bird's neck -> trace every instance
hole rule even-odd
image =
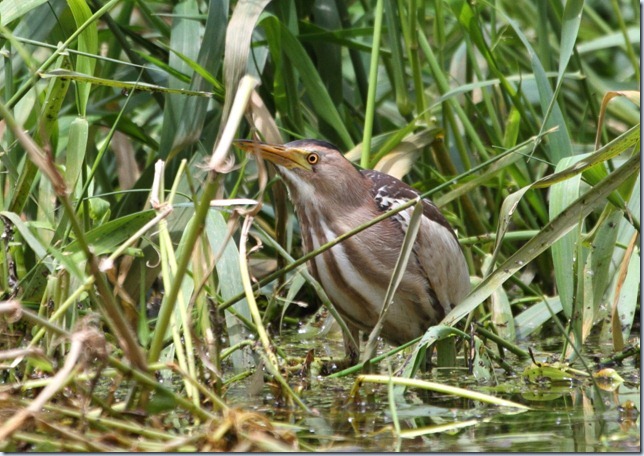
[[[349,213],[360,210],[366,202],[372,199],[369,190],[368,182],[361,174],[357,173],[350,179],[344,178],[333,181],[316,182],[314,186],[311,182],[290,180],[288,176],[283,176],[288,189],[290,199],[298,212],[302,212],[304,209],[313,210],[319,213],[322,217],[331,219],[336,218],[343,213]]]

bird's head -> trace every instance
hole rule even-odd
[[[369,187],[363,176],[342,154],[334,145],[323,141],[308,139],[295,141],[282,145],[269,144],[246,140],[235,140],[234,145],[247,152],[253,152],[274,164],[287,185],[291,197],[296,205],[299,203],[304,204],[318,203],[322,201],[324,205],[345,207],[351,204],[361,204]]]

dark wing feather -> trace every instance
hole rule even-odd
[[[377,205],[383,212],[389,210],[397,202],[403,202],[417,197],[421,194],[405,183],[396,178],[385,173],[373,170],[361,170],[361,173],[372,181],[372,194]],[[451,226],[437,207],[430,199],[423,198],[423,212],[424,216],[444,227],[453,234],[456,240],[456,235]]]

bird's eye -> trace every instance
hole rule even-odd
[[[314,165],[318,163],[319,161],[319,156],[317,155],[318,154],[312,153],[307,156],[307,160],[309,164]]]

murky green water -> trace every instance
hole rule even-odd
[[[310,416],[298,409],[285,410],[279,407],[269,388],[265,387],[259,395],[251,396],[243,385],[236,386],[228,392],[227,399],[230,403],[267,413],[275,421],[295,426],[301,442],[322,449],[366,451],[499,452],[511,451],[544,452],[639,451],[640,445],[640,372],[635,360],[631,358],[615,368],[626,381],[614,391],[595,390],[590,383],[536,386],[527,384],[520,374],[532,361],[507,358],[516,373],[508,374],[501,370],[497,371],[497,385],[480,384],[464,370],[434,371],[421,378],[490,394],[529,406],[531,410],[522,413],[478,402],[425,391],[410,390],[404,395],[395,399],[396,414],[405,438],[396,438],[387,388],[382,386],[361,388],[361,401],[357,404],[349,403],[347,399],[356,376],[343,379],[315,377],[300,395],[307,405],[319,412],[319,416]],[[319,356],[342,355],[341,341],[336,338],[293,342],[293,336],[286,334],[279,343],[290,356],[303,356],[312,347]],[[536,353],[556,351],[551,340],[521,344],[526,349],[529,345]],[[593,354],[608,355],[611,347],[589,347]],[[629,400],[637,409],[628,409]]]

